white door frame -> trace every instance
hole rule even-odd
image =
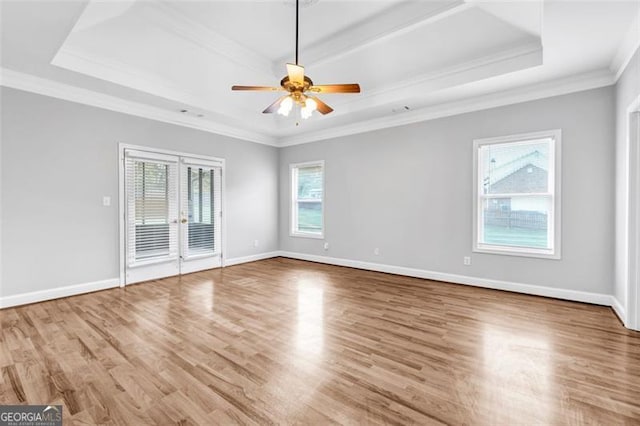
[[[640,95],[629,106],[626,111],[626,124],[625,129],[627,142],[626,146],[627,162],[627,173],[625,177],[627,186],[625,219],[627,231],[625,246],[626,267],[625,274],[626,287],[625,326],[640,331],[640,197],[639,193],[640,189]]]
[[[221,267],[224,267],[226,262],[226,214],[225,210],[226,204],[225,177],[225,159],[216,157],[150,147],[124,143],[118,143],[118,160],[119,186],[118,190],[119,232],[119,273],[120,287],[124,287],[126,281],[125,277],[126,273],[126,220],[125,197],[125,181],[124,176],[125,172],[124,163],[125,158],[124,154],[126,149],[129,149],[153,153],[172,155],[180,157],[186,157],[221,163],[221,209],[222,213],[221,224]]]

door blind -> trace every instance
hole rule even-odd
[[[125,158],[125,180],[127,199],[127,262],[129,266],[159,260],[176,258],[178,249],[177,218],[174,212],[178,212],[177,199],[177,162],[166,160],[159,158],[146,158],[127,152]]]
[[[182,170],[181,188],[182,206],[181,213],[184,233],[182,238],[183,250],[183,258],[187,259],[195,257],[216,255],[220,253],[221,197],[221,168],[197,164],[184,163]]]

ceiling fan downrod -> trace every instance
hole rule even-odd
[[[299,66],[298,59],[298,50],[299,30],[299,0],[296,0],[296,25],[295,46],[295,64]]]
[[[301,117],[305,119],[310,117],[315,110],[324,115],[331,113],[334,109],[313,95],[328,93],[360,93],[360,88],[357,83],[347,84],[315,85],[311,79],[305,75],[303,66],[299,65],[299,0],[296,0],[295,45],[295,64],[287,63],[287,75],[280,81],[280,87],[232,85],[231,89],[235,91],[282,91],[287,92],[266,108],[262,113],[276,113],[287,116],[295,104],[301,108]]]

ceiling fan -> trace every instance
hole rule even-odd
[[[232,90],[237,91],[284,91],[289,93],[282,96],[266,108],[262,113],[271,113],[276,112],[281,115],[288,116],[294,105],[298,105],[301,109],[301,116],[304,120],[312,116],[313,111],[317,110],[324,115],[333,112],[332,108],[321,100],[311,94],[334,93],[360,93],[360,86],[357,84],[348,84],[314,85],[313,81],[308,77],[304,75],[304,67],[298,64],[299,5],[299,0],[296,0],[296,29],[295,52],[295,64],[287,63],[287,75],[280,81],[280,87],[260,86],[246,86],[236,85],[232,86]]]

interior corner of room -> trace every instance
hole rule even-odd
[[[199,9],[141,3],[133,5],[69,4],[35,20],[54,22],[66,13],[75,13],[77,21],[48,40],[38,33],[33,41],[56,52],[52,64],[35,75],[26,73],[23,53],[33,49],[11,37],[27,29],[14,27],[29,11],[28,5],[4,1],[5,55],[2,71],[2,263],[2,306],[9,306],[57,295],[124,284],[124,223],[120,223],[126,202],[117,171],[124,146],[226,160],[224,251],[220,257],[227,265],[279,255],[350,265],[612,306],[626,326],[637,327],[635,299],[638,266],[635,260],[637,147],[632,132],[637,121],[638,61],[632,19],[628,30],[620,29],[609,70],[584,73],[546,83],[422,107],[406,106],[372,120],[357,112],[372,95],[326,95],[345,107],[323,125],[324,116],[301,124],[276,117],[268,131],[263,116],[247,119],[244,128],[235,120],[217,121],[218,113],[204,124],[205,109],[183,109],[173,115],[151,94],[186,99],[182,94],[157,91],[170,87],[157,76],[145,82],[116,73],[105,74],[107,64],[143,76],[141,64],[115,62],[89,55],[87,47],[111,33],[113,24],[135,25],[143,19],[152,19],[154,32],[168,38],[167,29],[194,23],[190,37],[216,36],[233,47],[239,46],[222,35],[224,26],[205,28],[194,14]],[[475,227],[473,141],[555,129],[562,131],[562,157],[558,164],[557,249],[551,261],[538,257],[508,256],[473,246]],[[555,54],[555,28],[536,28],[547,16],[567,20],[568,6],[549,5],[526,23],[486,4],[475,7],[450,5],[446,10],[420,9],[426,20],[443,12],[452,28],[477,18],[477,28],[492,28],[534,50],[541,37],[548,37],[548,56]],[[327,225],[321,235],[291,232],[290,164],[317,160],[323,161],[326,196],[322,216]],[[307,10],[328,5],[302,7],[301,53],[318,73],[336,66],[334,57],[323,57],[320,48],[308,47],[304,26]],[[227,93],[228,113],[250,117],[254,101],[245,93]],[[379,9],[356,12],[390,26],[417,5],[406,4],[384,19]],[[469,74],[464,81],[441,81],[429,90],[446,100],[447,87],[483,87]],[[339,46],[345,36],[372,37],[363,23],[323,40],[327,47]],[[66,69],[105,79],[111,92],[98,93],[92,81],[72,82]],[[443,31],[436,22],[406,27],[412,36]],[[387,39],[370,38],[371,47],[352,47],[349,54],[360,57]],[[377,83],[360,73],[361,82],[378,94]],[[488,71],[497,83],[510,67]],[[262,53],[248,65],[252,74],[266,57]],[[173,39],[171,49],[187,46],[192,39]],[[225,47],[208,45],[210,56],[220,55]],[[281,74],[278,54],[269,73]],[[234,59],[245,59],[250,52],[239,48]],[[485,48],[499,50],[488,37]],[[354,110],[352,124],[343,110]],[[406,37],[388,32],[389,40]],[[285,58],[289,47],[278,46]],[[246,80],[243,73],[228,78]],[[73,268],[58,267],[71,261]]]
[[[20,306],[111,289],[124,301],[134,283],[141,293],[170,292],[207,272],[213,287],[228,274],[249,306],[256,296],[252,284],[269,282],[269,269],[258,269],[263,259],[280,274],[274,291],[285,299],[301,301],[279,287],[288,280],[348,280],[355,272],[321,268],[330,265],[398,276],[383,292],[418,285],[410,277],[444,292],[446,283],[522,294],[602,306],[619,320],[620,334],[640,330],[640,3],[636,2],[347,1],[341,6],[329,0],[262,2],[101,1],[1,2],[2,44],[0,84],[0,316]],[[363,288],[384,281],[380,274],[357,276]],[[243,322],[259,321],[259,308],[233,305],[249,313]],[[232,335],[239,324],[217,317]],[[283,318],[297,307],[278,307]],[[259,424],[276,418],[255,416]],[[640,412],[624,411],[627,421]],[[580,311],[578,303],[565,309]]]

